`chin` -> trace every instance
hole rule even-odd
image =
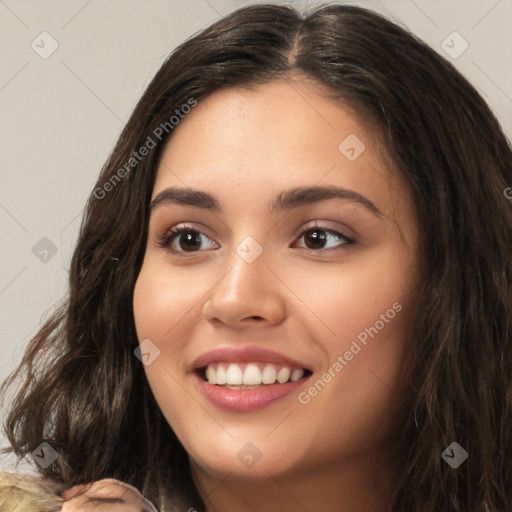
[[[300,463],[300,458],[294,443],[277,436],[272,440],[264,437],[268,434],[257,436],[242,436],[233,438],[218,440],[206,437],[209,441],[202,443],[198,446],[186,448],[190,455],[194,465],[199,467],[202,471],[223,478],[230,473],[230,478],[251,479],[267,479],[272,475],[284,475],[293,471]]]

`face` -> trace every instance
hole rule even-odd
[[[403,403],[404,386],[400,374],[408,344],[407,328],[416,274],[416,221],[407,187],[385,164],[377,132],[350,108],[327,98],[320,87],[299,80],[271,82],[253,89],[232,88],[218,91],[204,99],[176,126],[163,154],[154,185],[145,258],[135,287],[133,304],[138,337],[149,353],[144,369],[160,409],[189,454],[193,467],[204,474],[261,477],[271,474],[291,476],[344,466],[366,453],[383,452],[390,444]]]

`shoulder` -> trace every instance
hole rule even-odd
[[[61,486],[36,476],[0,471],[0,510],[3,512],[25,512],[33,510],[37,510],[41,512],[57,512],[61,510],[61,502],[60,493],[62,490]]]

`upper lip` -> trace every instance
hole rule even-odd
[[[214,362],[231,362],[235,363],[264,362],[277,364],[293,368],[311,370],[309,366],[303,363],[288,357],[283,354],[264,348],[257,346],[247,346],[243,347],[220,347],[207,352],[198,357],[193,364],[195,370],[203,368]]]

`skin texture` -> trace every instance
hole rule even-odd
[[[253,89],[234,88],[217,91],[201,101],[174,131],[160,162],[152,197],[168,187],[191,187],[217,196],[223,212],[215,213],[191,206],[166,204],[152,210],[145,258],[135,288],[133,306],[139,340],[151,339],[161,354],[144,370],[164,415],[191,457],[193,476],[209,512],[227,510],[308,511],[332,510],[358,512],[388,510],[389,484],[399,464],[391,446],[408,394],[401,380],[402,361],[409,343],[407,332],[417,275],[417,236],[415,214],[407,187],[385,164],[378,131],[348,107],[329,99],[318,85],[298,79],[273,81]],[[297,392],[255,412],[223,412],[206,400],[200,391],[192,367],[195,358],[216,347],[263,346],[307,364],[314,373],[298,391],[305,391],[343,355],[361,332],[375,324],[397,302],[402,308],[354,357],[307,405],[299,402]],[[355,201],[330,199],[284,211],[269,213],[268,204],[282,190],[311,185],[344,187],[364,195],[383,213],[380,217]],[[177,255],[157,244],[169,229],[184,224],[203,233],[198,251],[185,252],[182,235],[171,243]],[[355,239],[353,246],[328,231],[325,250],[307,234],[299,238],[298,231],[317,225]],[[257,241],[263,253],[250,264],[236,253],[236,247],[249,235]],[[337,147],[351,133],[365,144],[365,150],[352,162]],[[236,453],[250,441],[262,456],[251,468],[242,464]]]

